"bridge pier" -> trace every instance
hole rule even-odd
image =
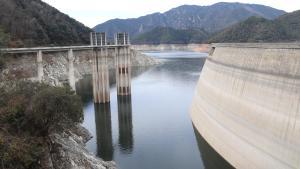
[[[116,75],[117,93],[119,95],[123,95],[123,96],[127,95],[131,95],[131,62],[130,55],[131,53],[129,47],[116,47],[115,49],[116,57],[115,55],[116,69]]]
[[[68,69],[68,79],[70,87],[75,91],[76,87],[75,83],[76,83],[75,79],[74,70],[74,60],[75,60],[74,56],[73,49],[69,49],[68,52],[68,60],[69,64]]]
[[[40,49],[37,53],[37,67],[38,65],[37,78],[40,83],[43,79],[44,75],[43,66],[42,51]]]
[[[109,74],[107,58],[108,54],[107,48],[103,48],[99,49],[98,48],[94,48],[93,53],[93,71],[92,75],[93,83],[93,92],[94,102],[97,103],[106,103],[110,102],[110,93],[109,78]]]

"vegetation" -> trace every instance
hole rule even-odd
[[[2,47],[6,47],[8,44],[9,37],[7,33],[6,34],[2,28],[0,28],[0,49]]]
[[[277,42],[296,41],[300,41],[300,11],[295,11],[297,12],[290,13],[282,16],[274,20],[269,20],[262,18],[252,17],[244,21],[226,29],[216,34],[209,39],[208,42]]]
[[[189,29],[187,30],[177,30],[172,28],[166,27],[158,27],[150,31],[145,33],[138,36],[132,40],[132,43],[141,44],[167,44],[171,43],[176,44],[199,43],[203,42],[206,38],[207,40],[208,33],[202,29],[198,30]]]
[[[26,47],[41,45],[62,45],[85,44],[89,44],[89,36],[90,28],[87,27],[66,15],[60,12],[56,9],[52,7],[40,0],[0,0],[0,25],[10,36],[9,47],[21,47],[28,46]]]
[[[4,30],[0,28],[0,48],[5,47],[7,46],[8,42],[8,38],[9,38],[7,34],[3,31]],[[5,67],[5,61],[2,55],[1,50],[0,53],[0,74],[1,72]]]
[[[81,122],[83,118],[82,107],[80,99],[76,94],[67,87],[53,87],[43,84],[23,81],[8,85],[10,87],[0,87],[0,168],[13,169],[40,168],[43,164],[43,159],[51,148],[51,144],[47,138],[49,134],[72,127],[76,122]]]
[[[287,34],[287,38],[290,40],[299,41],[300,39],[300,10],[280,16],[279,18],[274,21],[279,23],[277,24],[280,24],[282,28],[285,32]]]

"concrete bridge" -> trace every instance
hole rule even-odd
[[[191,114],[192,120],[196,128],[199,132],[212,147],[236,168],[265,169],[300,169],[300,43],[274,44],[213,44],[212,49],[202,70],[197,86],[191,109]]]
[[[8,54],[15,54],[36,53],[37,71],[37,81],[43,81],[44,75],[43,57],[43,53],[67,52],[68,63],[68,76],[70,86],[75,90],[74,65],[74,51],[92,51],[93,61],[92,63],[93,87],[94,103],[106,103],[110,101],[109,81],[108,66],[108,56],[113,56],[115,60],[116,75],[117,87],[117,91],[118,95],[131,95],[131,84],[130,80],[131,68],[131,62],[130,58],[134,53],[130,45],[129,35],[126,33],[119,33],[115,34],[113,43],[108,41],[105,33],[100,33],[92,32],[90,35],[90,45],[86,46],[71,46],[49,47],[21,48],[11,48],[1,49],[1,52]]]

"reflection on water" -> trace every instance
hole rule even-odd
[[[196,137],[199,150],[200,153],[205,167],[205,169],[232,169],[235,168],[231,166],[228,162],[224,160],[224,158],[217,153],[205,140],[199,133],[193,125],[194,132]]]
[[[119,132],[119,143],[121,151],[122,151],[125,153],[131,153],[133,148],[133,141],[134,143],[133,137],[133,133],[132,117],[132,113],[131,96],[118,96],[118,112]]]
[[[193,52],[191,58],[182,58],[188,56],[192,53],[179,52],[165,54],[155,53],[155,57],[159,58],[163,58],[163,64],[149,69],[139,68],[132,68],[132,76],[135,77],[132,81],[132,96],[117,96],[117,92],[114,84],[111,85],[111,100],[110,104],[94,104],[92,100],[92,94],[91,79],[87,78],[80,81],[77,85],[77,93],[80,94],[84,101],[84,121],[83,126],[87,128],[94,136],[87,144],[87,149],[105,160],[115,160],[119,169],[187,169],[224,168],[229,165],[215,152],[211,148],[193,129],[193,126],[188,112],[190,108],[195,87],[206,58],[194,57],[198,54]],[[168,56],[174,54],[175,56]]]
[[[112,135],[111,118],[111,114],[110,103],[106,103],[104,104],[94,104],[95,114],[96,133],[97,141],[97,155],[103,159],[107,161],[111,161],[113,158],[113,154]]]

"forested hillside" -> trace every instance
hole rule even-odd
[[[269,20],[262,18],[252,17],[242,22],[232,26],[216,34],[209,39],[208,42],[267,42],[281,42],[300,41],[300,11],[296,11],[291,13],[284,15],[274,20]]]
[[[158,27],[150,31],[140,35],[133,39],[132,38],[132,43],[137,44],[167,44],[171,43],[176,44],[199,43],[201,43],[207,39],[208,35],[206,31],[202,29],[196,30],[191,29],[187,30],[177,30],[172,28],[166,27]]]
[[[89,44],[89,33],[91,30],[87,27],[45,3],[40,0],[0,0],[0,27],[9,37],[9,41],[8,45],[12,47],[32,46],[51,45],[64,45],[85,44]]]

